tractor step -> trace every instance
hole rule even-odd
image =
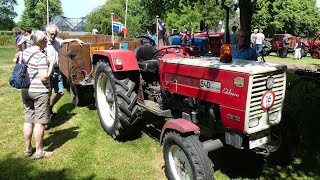
[[[165,117],[172,117],[171,110],[164,110],[160,109],[160,108],[159,104],[149,100],[146,100],[142,103],[138,103],[139,106],[153,113],[158,116]]]

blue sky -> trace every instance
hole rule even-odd
[[[61,0],[63,11],[65,16],[69,18],[78,18],[86,16],[89,13],[95,8],[102,5],[107,1],[105,0]],[[17,0],[18,4],[19,5],[15,7],[15,11],[19,14],[18,15],[15,19],[15,21],[19,21],[21,18],[22,11],[24,10],[24,1],[22,0]],[[320,7],[320,0],[317,0],[317,6]]]
[[[62,4],[62,8],[65,16],[69,18],[78,18],[86,16],[89,13],[95,8],[102,5],[107,1],[105,0],[60,0]],[[18,6],[15,7],[15,11],[18,15],[15,19],[15,21],[19,21],[21,19],[21,15],[24,9],[24,0],[17,0]]]

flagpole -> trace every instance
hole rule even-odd
[[[46,1],[47,3],[47,10],[46,8],[47,12],[47,27],[49,27],[49,4],[48,0]]]
[[[112,27],[111,26],[112,30],[112,44],[114,48],[114,36],[113,23],[113,19],[114,13],[111,13],[111,17]]]
[[[128,0],[126,0],[126,4],[125,17],[125,27],[126,29],[127,16],[128,4]],[[124,33],[124,39],[126,37],[126,33]]]
[[[159,16],[157,14],[156,19],[156,41],[157,45],[156,43],[157,47],[159,45],[158,32],[158,20]]]

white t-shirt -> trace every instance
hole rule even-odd
[[[58,38],[54,38],[56,39],[52,42],[48,41],[47,44],[47,46],[45,50],[46,52],[47,57],[53,61],[54,65],[54,67],[59,67],[59,50],[63,45],[64,43],[65,42]]]
[[[262,45],[265,38],[264,34],[262,33],[257,33],[255,37],[256,37],[256,44],[261,45]]]

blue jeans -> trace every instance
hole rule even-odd
[[[54,89],[55,93],[60,93],[64,92],[63,81],[61,73],[59,69],[60,68],[54,67],[56,68],[53,68],[51,79],[51,88]]]
[[[256,50],[257,58],[262,50],[262,44],[256,44]]]

